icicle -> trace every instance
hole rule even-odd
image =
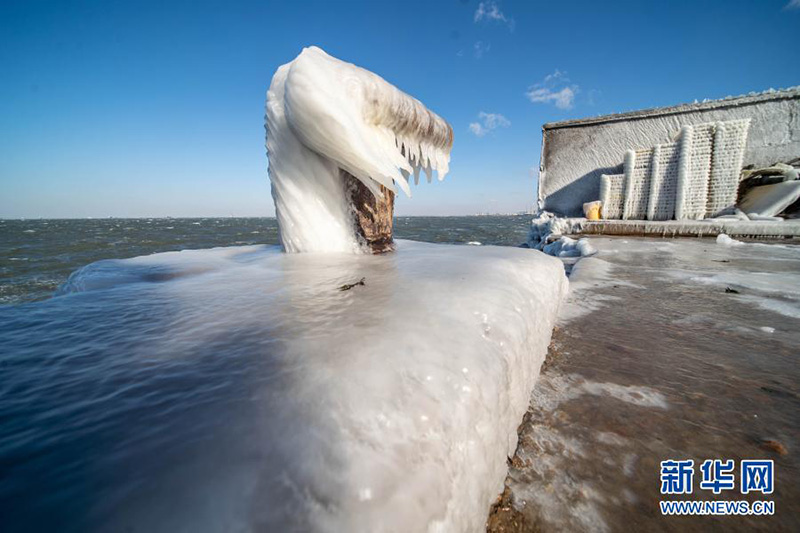
[[[431,184],[432,178],[432,171],[430,163],[430,160],[426,158],[426,161],[424,169],[426,176],[427,182]]]

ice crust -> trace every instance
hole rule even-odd
[[[364,249],[355,232],[341,172],[345,171],[358,179],[379,198],[381,184],[394,192],[398,187],[411,197],[408,180],[412,174],[416,183],[422,170],[430,181],[434,170],[441,181],[448,172],[453,133],[449,124],[418,101],[369,71],[339,60],[312,46],[304,49],[296,59],[280,67],[273,77],[267,96],[266,110],[267,150],[269,158],[269,172],[282,243],[287,252],[359,252]]]
[[[180,459],[155,469],[146,464],[129,464],[124,454],[98,458],[112,480],[116,470],[138,469],[149,483],[139,486],[106,486],[101,505],[116,502],[99,529],[160,531],[482,531],[490,504],[502,490],[507,458],[516,449],[518,424],[526,410],[567,285],[562,262],[537,251],[490,246],[452,246],[399,241],[397,253],[380,256],[345,254],[282,254],[278,247],[257,246],[167,253],[91,265],[73,275],[63,291],[76,307],[92,293],[142,308],[154,302],[169,302],[171,313],[150,337],[136,337],[136,352],[147,356],[140,364],[166,366],[159,379],[168,380],[171,367],[192,362],[193,354],[224,339],[235,345],[245,387],[234,396],[217,398],[195,416],[209,432],[192,442],[180,428],[196,426],[191,419],[177,424],[166,410],[158,425],[141,428],[123,413],[103,408],[104,415],[130,420],[129,431],[168,439],[150,452],[156,455],[178,449]],[[337,288],[363,278],[366,284],[342,291]],[[110,314],[106,330],[120,322]],[[216,357],[230,357],[223,346]]]

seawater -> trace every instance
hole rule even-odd
[[[119,259],[177,250],[278,243],[278,226],[275,218],[141,218],[132,219],[0,220],[0,305],[36,301],[51,297],[72,272],[85,265],[104,259]],[[531,216],[468,216],[464,217],[399,217],[395,219],[395,234],[397,238],[444,244],[465,244],[476,241],[488,245],[517,246],[526,241]]]

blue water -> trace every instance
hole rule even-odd
[[[0,220],[0,305],[40,300],[50,297],[72,272],[84,265],[100,260],[132,257],[167,251],[258,244],[278,244],[277,221],[273,218],[217,218],[185,219],[81,219],[59,220]],[[398,238],[437,243],[460,244],[476,241],[485,244],[515,246],[525,242],[530,222],[530,216],[481,216],[477,217],[400,217],[395,220],[395,234]]]

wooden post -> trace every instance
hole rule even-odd
[[[394,193],[383,186],[380,186],[383,196],[382,200],[377,199],[359,180],[345,171],[341,171],[345,181],[345,191],[353,211],[354,223],[357,231],[371,249],[373,254],[380,254],[394,251],[395,247],[392,234],[393,226]]]

